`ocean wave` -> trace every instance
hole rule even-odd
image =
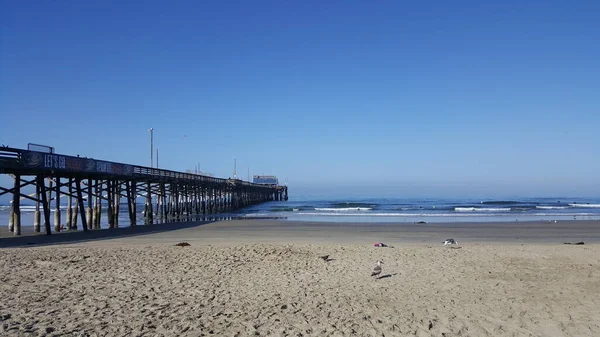
[[[459,212],[504,212],[509,211],[512,209],[510,208],[486,208],[466,207],[455,207],[454,211]]]
[[[329,205],[333,208],[343,209],[350,208],[372,208],[377,206],[371,203],[351,202],[335,202]]]
[[[360,211],[369,211],[373,209],[369,207],[347,207],[345,208],[315,208],[313,209],[317,211],[336,212],[341,212]]]
[[[600,204],[569,204],[569,206],[573,207],[590,208],[600,208]]]
[[[272,209],[271,208],[271,212],[293,212],[294,210],[293,208],[289,207],[276,207]]]
[[[510,201],[500,200],[498,201],[481,201],[481,204],[488,205],[513,205],[522,204],[522,202],[514,201]]]
[[[272,212],[289,212],[298,211],[298,209],[297,208],[287,207],[279,207],[269,210]]]
[[[340,212],[336,213],[329,213],[307,212],[299,212],[294,215],[311,216],[327,216],[336,217],[334,216],[343,217],[403,217],[458,217],[456,214],[446,213],[439,214],[431,213],[419,213],[421,214],[413,213],[344,213]],[[464,214],[459,216],[471,217],[482,216],[477,214]],[[486,215],[487,216],[494,216],[494,214]],[[498,214],[495,216],[502,216],[504,215]]]
[[[249,214],[242,214],[238,216],[241,217],[248,218],[259,217],[266,217],[273,216],[272,214],[262,213],[253,213]]]
[[[476,218],[479,217],[483,218],[490,217],[510,217],[510,215],[503,213],[488,213],[484,214],[476,213],[465,213],[459,215],[455,213],[422,213],[418,214],[414,213],[340,213],[329,213],[307,212],[298,212],[293,215],[311,216],[354,217],[409,217],[413,218],[418,217],[456,217],[454,218],[472,217]],[[520,214],[517,216],[535,217],[546,216],[550,217],[557,216],[570,216],[598,216],[598,214],[592,213],[530,213],[528,214]]]
[[[430,206],[426,206],[414,205],[416,206],[412,206],[406,207],[408,206],[396,207],[392,207],[391,209],[403,211],[412,210],[449,210],[454,208],[452,207],[438,206],[434,205]]]
[[[564,206],[536,206],[537,209],[554,210],[566,209],[568,207]]]
[[[525,211],[523,212],[529,211],[535,209],[535,207],[533,206],[518,206],[516,207],[511,207],[511,211]]]

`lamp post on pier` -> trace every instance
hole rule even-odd
[[[153,166],[153,132],[154,129],[153,128],[149,128],[148,130],[150,133],[150,151],[151,163],[150,168],[154,167]]]
[[[148,226],[148,224],[153,224],[153,216],[152,197],[151,184],[150,179],[147,183],[146,197],[145,214],[145,222]],[[150,166],[151,170],[150,172],[152,175],[153,161],[153,151],[154,153],[153,144],[153,128],[149,128],[148,130],[150,133]]]

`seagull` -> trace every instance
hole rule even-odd
[[[457,244],[459,243],[454,240],[455,239],[449,238],[451,239],[446,239],[443,243],[444,245],[448,245]]]
[[[380,274],[381,274],[382,270],[381,264],[383,264],[383,261],[377,261],[377,264],[373,269],[371,276],[376,276]]]

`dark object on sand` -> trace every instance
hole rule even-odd
[[[574,243],[566,242],[563,244],[574,245],[584,245],[584,242],[578,242]]]
[[[458,244],[456,240],[451,238],[450,238],[448,239],[447,239],[443,242],[441,242],[445,245],[451,245]]]
[[[425,224],[428,222],[424,221],[421,221],[417,222],[417,224]]]
[[[329,257],[329,255],[326,255],[318,257],[322,259],[325,261],[328,261]]]
[[[178,246],[182,247],[186,246],[190,246],[190,244],[186,242],[182,242],[177,244],[174,246]]]

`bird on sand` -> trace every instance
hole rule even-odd
[[[377,261],[377,265],[374,267],[371,275],[372,277],[381,274],[382,270],[381,264],[383,264],[383,261]]]
[[[445,245],[449,245],[458,244],[456,240],[455,242],[455,240],[450,238],[451,239],[447,239],[442,243]]]
[[[326,255],[318,257],[320,258],[327,262],[329,258],[329,255]]]

